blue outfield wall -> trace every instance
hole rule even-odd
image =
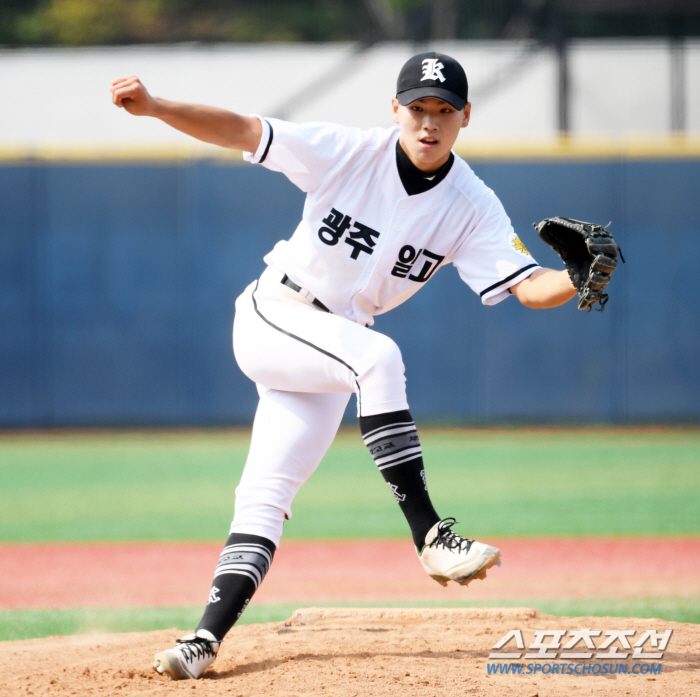
[[[283,176],[253,166],[214,161],[112,164],[6,163],[0,167],[0,426],[212,424],[250,423],[256,403],[255,387],[237,370],[230,347],[235,297],[263,270],[263,254],[294,230],[304,198]],[[579,313],[573,303],[550,311],[531,311],[512,298],[493,308],[484,307],[451,267],[440,271],[421,292],[403,306],[377,319],[376,328],[392,336],[401,345],[407,369],[409,398],[414,415],[423,421],[498,422],[509,420],[582,422],[693,421],[700,417],[700,161],[624,161],[476,162],[473,169],[499,194],[519,234],[541,264],[562,267],[556,255],[537,239],[531,223],[556,214],[612,224],[628,263],[619,267],[610,286],[611,299],[604,313]]]

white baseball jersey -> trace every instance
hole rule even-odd
[[[267,264],[288,275],[293,282],[312,293],[335,314],[364,325],[372,325],[374,315],[385,313],[411,297],[442,266],[452,262],[465,282],[481,297],[484,304],[493,305],[508,297],[508,288],[531,274],[539,266],[516,235],[499,199],[458,156],[444,180],[429,190],[409,197],[397,171],[396,148],[400,128],[363,130],[324,123],[297,124],[259,117],[264,127],[258,152],[243,154],[246,160],[285,174],[291,182],[307,193],[302,219],[291,238],[278,243],[264,259]]]

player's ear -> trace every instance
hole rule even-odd
[[[398,113],[399,105],[398,99],[395,96],[392,100],[393,120],[397,123],[399,123]]]
[[[471,103],[467,103],[464,108],[464,117],[463,122],[461,126],[461,128],[465,128],[469,124],[471,112]]]

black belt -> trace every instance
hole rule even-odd
[[[285,274],[281,280],[282,284],[290,288],[296,292],[301,292],[302,288],[289,279],[289,277]],[[324,311],[329,313],[331,312],[321,301],[316,298],[312,296],[313,299],[311,301],[313,305]]]

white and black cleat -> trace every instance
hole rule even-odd
[[[198,679],[203,673],[215,660],[220,644],[212,634],[206,630],[201,629],[196,632],[185,636],[178,640],[176,648],[167,650],[156,655],[153,666],[158,673],[167,676],[169,680]]]
[[[423,566],[429,576],[445,587],[450,580],[466,586],[474,579],[486,579],[487,570],[495,565],[500,566],[500,550],[492,546],[461,537],[450,529],[456,522],[454,518],[447,518],[435,524],[426,536],[425,545],[418,555]]]

